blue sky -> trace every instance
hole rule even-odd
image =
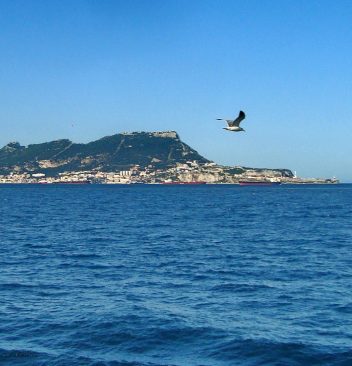
[[[76,142],[85,142],[123,131],[177,130],[183,140],[208,158],[221,164],[293,169],[301,176],[328,177],[335,176],[352,183],[352,47],[352,1],[253,0],[243,1],[128,0],[123,1],[93,0],[58,1],[0,0],[0,146],[15,140],[24,144],[35,143],[67,137]],[[231,133],[222,129],[223,125],[214,118],[235,116],[241,108],[246,112],[245,133]]]

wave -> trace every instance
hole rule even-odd
[[[3,366],[73,366],[171,366],[173,365],[148,362],[130,361],[120,360],[112,360],[106,361],[91,357],[81,356],[74,356],[67,354],[60,355],[21,349],[15,349],[9,350],[0,348],[0,364]]]
[[[289,342],[287,343],[256,339],[235,339],[228,341],[224,341],[219,332],[217,337],[212,337],[214,330],[201,328],[185,329],[153,330],[148,337],[142,337],[137,341],[135,336],[124,334],[119,335],[127,341],[124,351],[120,349],[117,354],[106,352],[107,349],[113,350],[121,340],[113,337],[102,347],[88,351],[80,350],[72,351],[50,353],[21,349],[6,350],[0,348],[0,364],[4,366],[30,366],[34,365],[77,366],[167,366],[200,365],[232,365],[251,366],[255,365],[280,366],[299,366],[303,365],[316,366],[350,366],[352,362],[352,350],[333,349],[320,346]]]
[[[253,292],[261,290],[265,290],[272,289],[270,286],[261,284],[240,283],[225,283],[223,284],[214,286],[211,290],[213,291],[228,292]]]
[[[208,350],[207,356],[219,360],[229,362],[239,360],[241,365],[264,365],[277,366],[281,365],[290,366],[308,365],[313,366],[313,365],[346,366],[352,364],[352,350],[347,351],[339,349],[333,350],[330,348],[322,347],[299,343],[289,343],[277,342],[266,340],[255,340],[253,339],[241,340],[236,339],[219,344],[213,349]]]
[[[31,350],[19,349],[8,350],[6,349],[0,348],[0,365],[11,365],[15,366],[16,365],[27,366],[37,364],[48,357],[48,355],[44,353],[32,351]]]

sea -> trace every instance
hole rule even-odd
[[[0,186],[0,365],[125,366],[325,365],[352,366],[352,184],[264,186],[208,185],[187,186],[175,185],[4,185]]]

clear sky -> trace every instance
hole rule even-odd
[[[0,146],[14,140],[24,144],[67,138],[77,142],[86,142],[123,131],[176,130],[183,140],[204,156],[221,164],[293,169],[301,176],[326,177],[336,176],[344,181],[352,180],[352,1],[276,0],[229,0],[124,0],[49,0],[0,0]],[[236,133],[226,132],[217,117],[234,117],[241,108],[248,115],[243,124],[246,132]]]

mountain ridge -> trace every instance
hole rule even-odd
[[[91,170],[112,171],[128,169],[132,166],[164,168],[189,161],[195,161],[199,164],[211,162],[182,141],[176,131],[142,132],[125,132],[103,137],[97,140],[86,143],[75,143],[68,139],[62,139],[24,146],[17,142],[11,142],[0,149],[0,173],[7,174],[13,171],[35,173],[41,172],[50,175],[54,175],[64,171],[74,170],[78,171]]]

